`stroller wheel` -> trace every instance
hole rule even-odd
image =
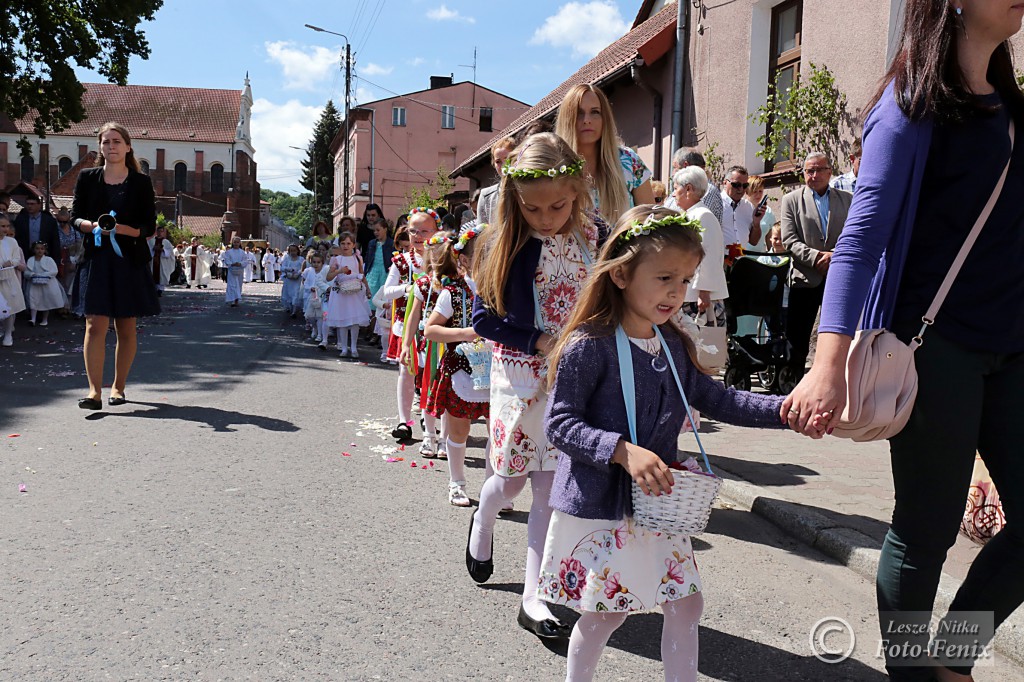
[[[752,388],[752,384],[749,370],[741,367],[729,367],[726,371],[724,379],[726,386],[735,388],[739,390],[748,391]]]
[[[793,391],[799,382],[801,378],[792,366],[783,366],[778,369],[778,376],[776,384],[776,389],[780,394],[787,395]]]
[[[770,392],[775,390],[777,383],[777,375],[776,368],[772,366],[768,366],[765,370],[757,372],[757,376],[758,382],[761,388]]]

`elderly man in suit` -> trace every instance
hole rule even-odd
[[[48,211],[43,211],[41,199],[35,196],[30,195],[23,200],[25,210],[20,212],[14,222],[15,238],[28,259],[32,253],[32,244],[41,241],[47,243],[48,255],[59,263],[61,255],[59,228],[57,221]]]
[[[813,152],[806,157],[803,166],[805,186],[784,196],[781,203],[781,226],[784,245],[792,253],[794,266],[791,272],[787,330],[787,335],[792,347],[791,364],[798,379],[804,372],[814,323],[822,302],[824,287],[833,250],[842,232],[852,200],[852,193],[830,187],[831,165],[827,156],[820,152]]]

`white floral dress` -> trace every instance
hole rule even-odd
[[[549,443],[542,427],[548,395],[544,385],[548,365],[545,358],[495,344],[491,372],[491,463],[495,473],[507,477],[523,476],[533,471],[555,471],[559,451]],[[561,234],[548,237],[532,236],[543,241],[534,284],[539,319],[537,327],[556,337],[567,321],[585,281],[596,251],[597,232],[593,225],[586,225],[585,239],[575,233]]]

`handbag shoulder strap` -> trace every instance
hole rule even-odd
[[[989,218],[999,198],[1007,177],[1009,168],[1013,158],[1015,131],[1014,121],[1011,116],[1008,130],[1010,141],[1010,155],[993,191],[963,244],[952,265],[946,275],[933,300],[922,319],[923,324],[918,334],[913,340],[914,347],[919,347],[923,342],[922,337],[928,326],[933,324],[938,312],[945,300],[968,255],[976,242],[982,229]]]
[[[619,364],[620,383],[626,408],[628,426],[631,440],[634,444],[638,444],[637,437],[635,383],[631,351],[631,343],[621,325],[616,329],[616,347]],[[660,330],[655,325],[654,329],[672,373],[681,397],[708,474],[713,474],[706,452],[695,426],[694,418],[671,353]]]

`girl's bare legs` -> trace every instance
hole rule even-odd
[[[115,354],[115,373],[111,391],[111,397],[123,397],[127,379],[137,351],[137,337],[136,318],[116,318],[114,322],[117,339]]]
[[[94,315],[87,315],[86,320],[86,327],[83,348],[85,365],[89,386],[89,393],[88,398],[100,400],[102,395],[102,389],[105,354],[105,339],[110,322],[110,318],[106,316]]]

